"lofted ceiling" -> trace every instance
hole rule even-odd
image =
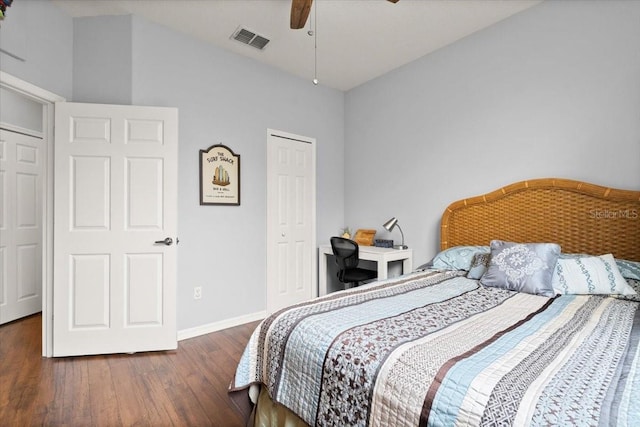
[[[289,28],[291,1],[285,0],[51,0],[72,17],[133,14],[182,32],[226,50],[255,59],[311,81],[314,77],[314,55],[317,55],[317,78],[322,85],[345,91],[379,76],[541,2],[543,0],[400,0],[395,4],[386,0],[315,0],[306,26],[298,31]],[[240,26],[271,40],[262,51],[232,39],[231,36]],[[308,35],[308,30],[316,30],[313,36]]]

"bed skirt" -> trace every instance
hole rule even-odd
[[[272,401],[265,387],[261,387],[257,405],[254,411],[254,420],[253,427],[308,427],[308,425],[299,417],[285,407]]]

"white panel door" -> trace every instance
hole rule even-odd
[[[270,130],[268,134],[267,161],[267,276],[267,310],[272,313],[280,309],[309,299],[317,295],[316,281],[315,228],[315,140],[303,137]]]
[[[54,280],[54,317],[53,350],[54,356],[118,353],[173,349],[177,348],[176,315],[177,150],[177,109],[167,108],[70,103],[57,103],[55,125]]]
[[[42,178],[44,166],[44,148],[42,139],[0,129],[0,324],[6,323],[42,311]]]

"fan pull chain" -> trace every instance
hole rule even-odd
[[[314,73],[313,84],[317,86],[319,82],[317,76],[317,5],[318,1],[314,1],[314,27],[315,27],[313,32],[314,40]]]

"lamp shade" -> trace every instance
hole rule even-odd
[[[383,226],[387,231],[391,231],[397,226],[400,232],[401,232],[402,239],[402,243],[403,244],[394,246],[397,249],[408,249],[408,248],[404,243],[404,234],[401,227],[400,226],[396,217],[393,217],[387,221],[383,224]]]
[[[395,226],[396,226],[398,221],[397,218],[393,217],[392,218],[385,222],[383,225],[384,228],[389,231],[392,231]]]

